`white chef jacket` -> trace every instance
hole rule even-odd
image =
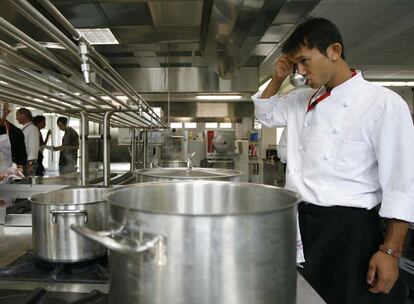
[[[30,122],[23,125],[22,130],[24,134],[24,139],[26,148],[27,156],[27,160],[37,160],[40,146],[39,130],[38,129],[32,122]]]
[[[344,206],[370,209],[381,202],[380,216],[387,218],[396,218],[414,223],[414,128],[408,105],[400,96],[390,90],[373,84],[363,79],[359,71],[355,76],[333,89],[330,96],[322,101],[312,110],[307,113],[308,101],[316,91],[312,89],[299,89],[288,95],[279,98],[277,94],[268,99],[259,99],[260,91],[253,96],[256,117],[264,125],[270,127],[287,127],[287,156],[289,160],[287,168],[286,188],[298,192],[303,200],[321,206]],[[323,87],[312,100],[314,100],[326,91]]]
[[[286,128],[284,128],[282,133],[277,146],[277,155],[280,160],[283,164],[286,164],[287,162],[287,143],[286,132]]]

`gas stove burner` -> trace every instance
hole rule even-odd
[[[74,304],[108,304],[107,295],[100,292],[101,291],[94,290],[87,294],[85,293],[56,292],[50,292],[42,288],[37,288],[31,291],[13,290],[0,290],[0,303],[5,304]]]
[[[31,210],[31,202],[26,199],[15,199],[13,202],[13,204],[7,207],[6,208],[6,214],[20,214],[29,213]]]
[[[54,282],[77,283],[107,283],[108,279],[107,262],[107,257],[76,263],[58,263],[45,261],[40,259],[33,255],[32,251],[27,251],[26,253],[7,266],[0,269],[0,280],[6,279],[10,280]]]

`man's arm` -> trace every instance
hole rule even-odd
[[[260,97],[260,99],[267,99],[273,96],[279,91],[281,86],[283,82],[286,78],[292,71],[292,66],[291,64],[285,55],[276,61],[274,74],[271,81],[263,92]]]
[[[392,255],[379,250],[374,254],[370,261],[367,276],[367,282],[371,285],[370,292],[375,293],[384,293],[388,294],[394,285],[399,275],[398,255],[400,255],[402,251],[404,242],[409,226],[407,222],[390,218],[387,222],[387,228],[385,238],[383,245],[383,249],[392,249],[389,253],[393,252]]]
[[[78,144],[77,146],[70,145],[72,146],[64,145],[66,146],[58,146],[54,147],[54,150],[58,150],[61,151],[66,150],[64,151],[74,150],[78,150],[79,148]]]

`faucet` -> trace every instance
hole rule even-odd
[[[154,146],[153,150],[153,154],[152,161],[151,159],[149,166],[150,164],[150,168],[154,168],[158,167],[157,164],[156,152],[156,148]]]
[[[187,170],[191,170],[192,168],[192,160],[191,160],[193,156],[197,153],[193,152],[189,155],[188,154],[187,161]]]

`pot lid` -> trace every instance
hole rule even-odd
[[[214,139],[213,140],[213,145],[216,151],[222,154],[225,154],[233,152],[234,146],[233,138],[223,133],[218,133]]]
[[[236,177],[241,175],[241,172],[236,170],[224,169],[197,168],[188,169],[186,168],[152,168],[150,169],[145,169],[137,170],[136,173],[140,175],[157,178],[170,179],[207,179],[211,180]]]

